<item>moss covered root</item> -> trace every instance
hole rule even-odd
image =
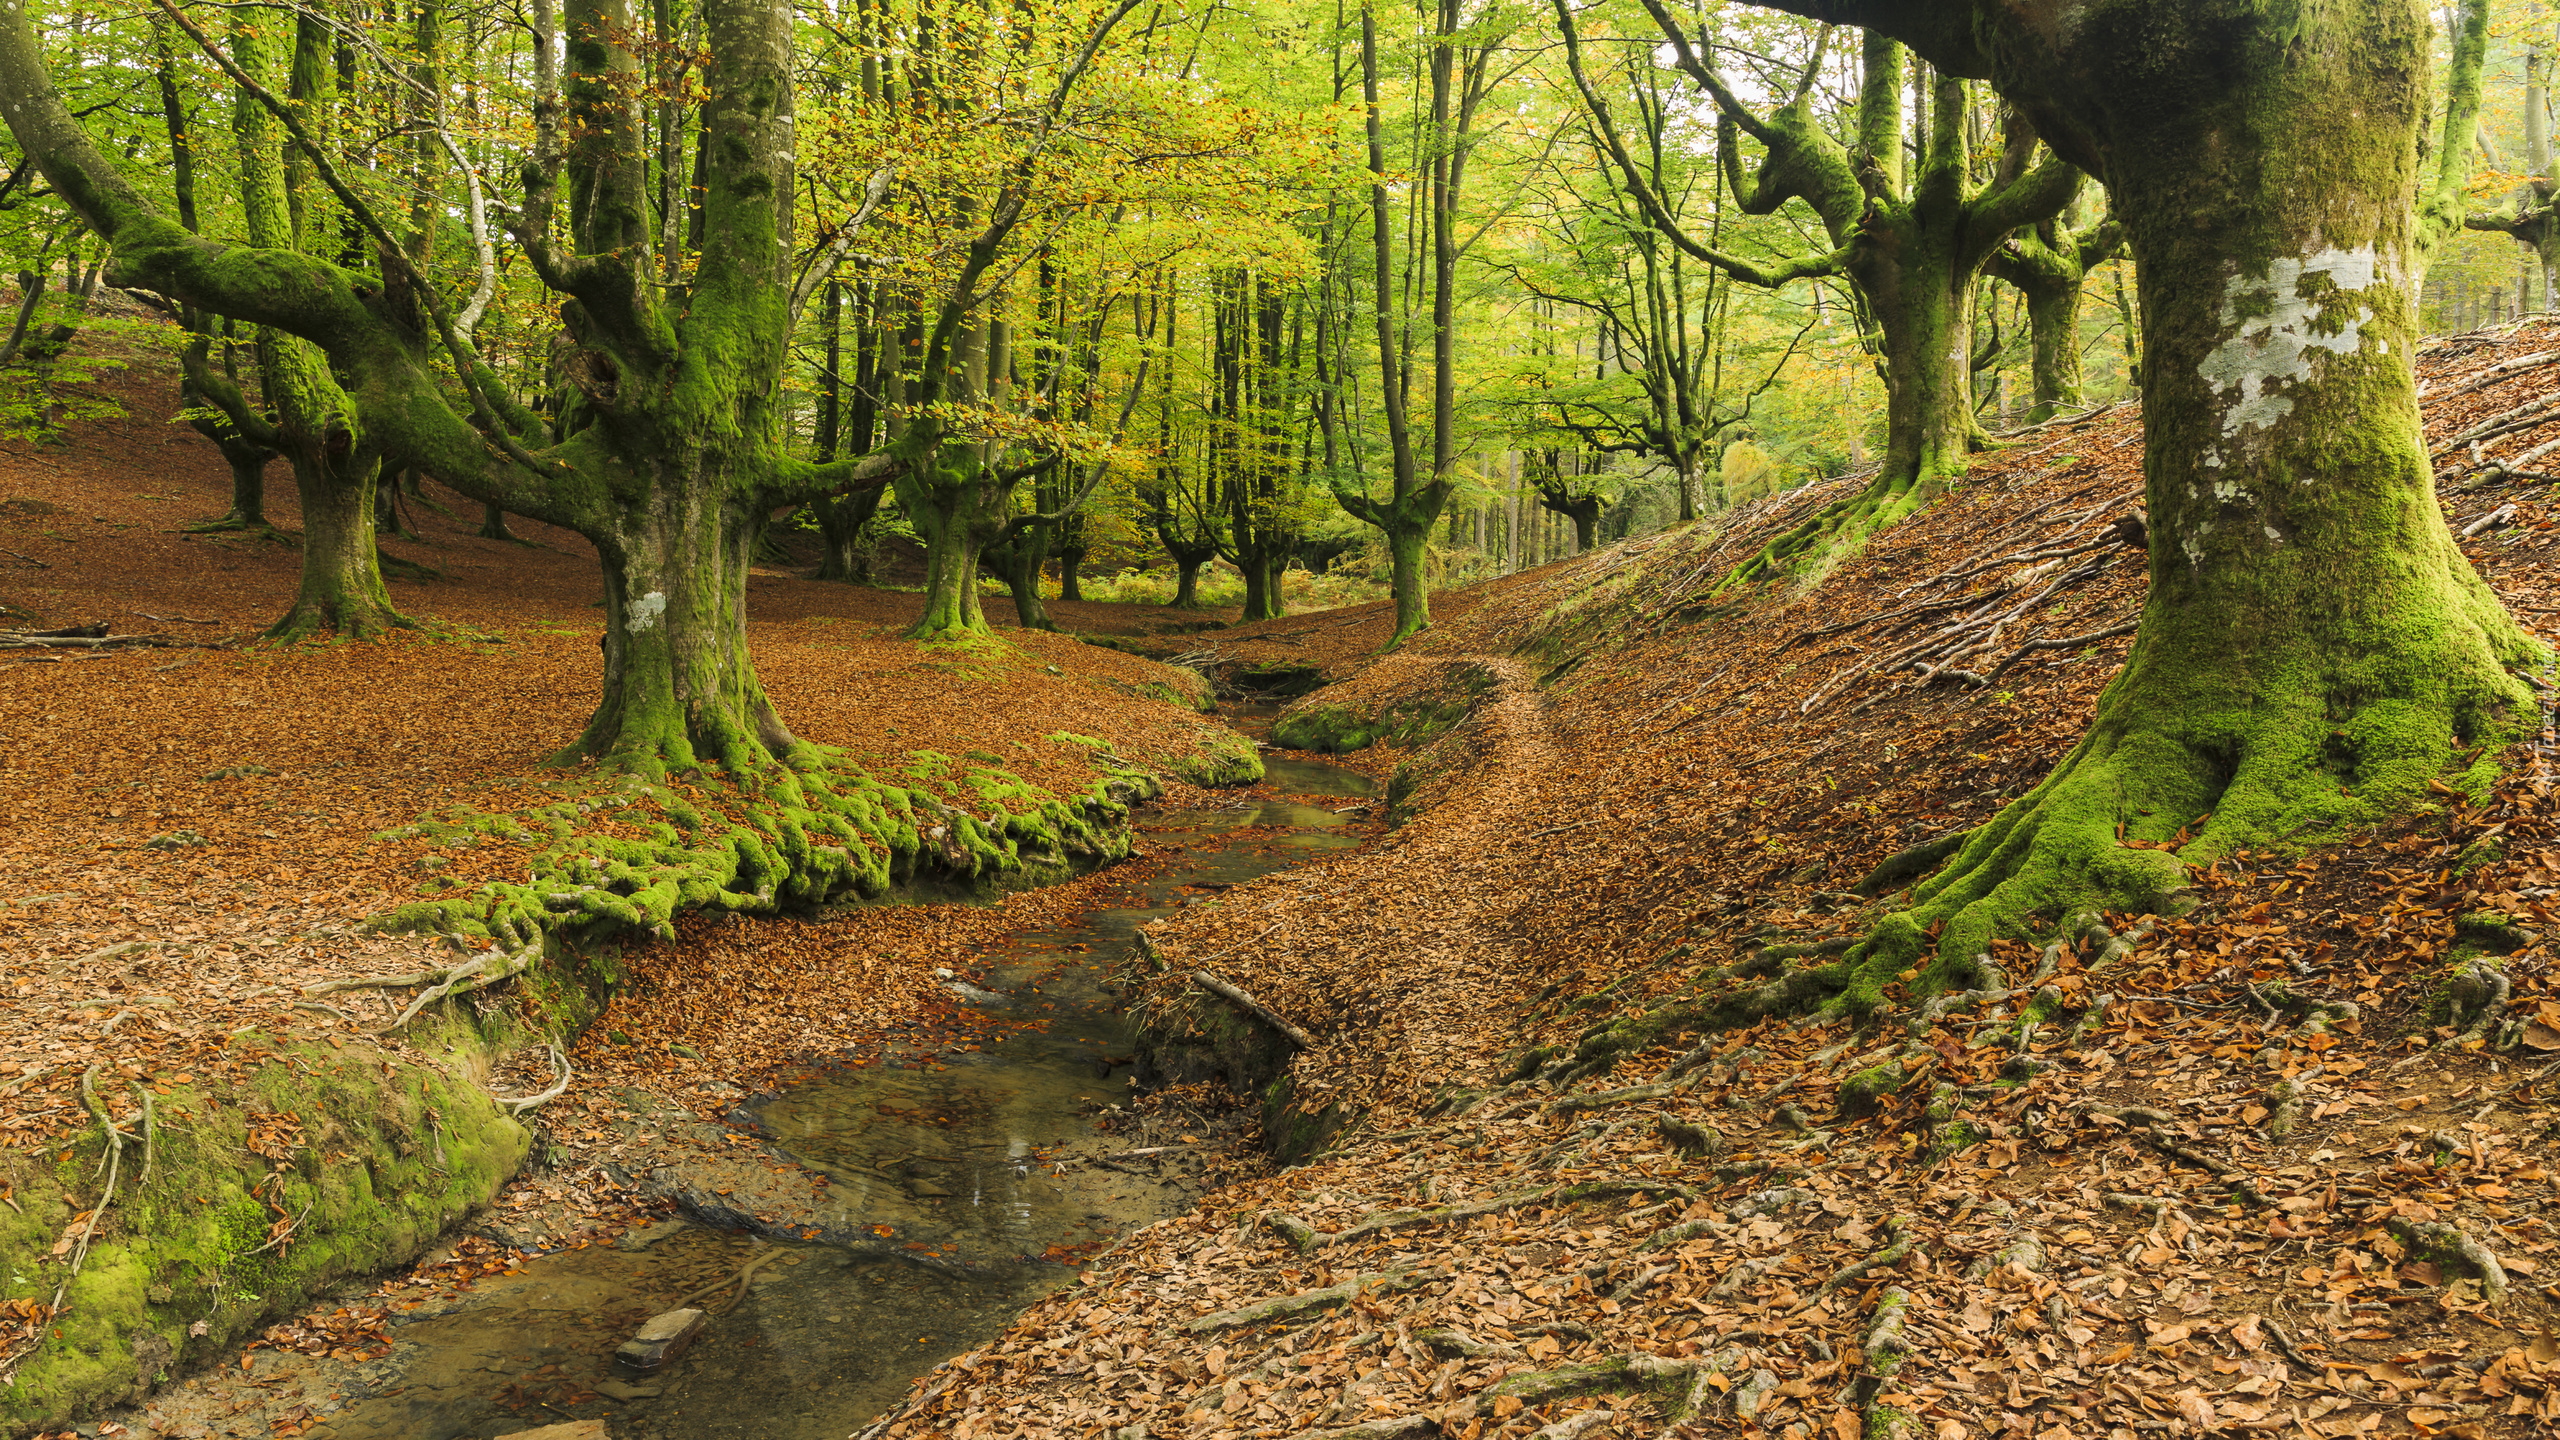
[[[1055,741],[1091,748],[1103,777],[1075,796],[1051,795],[996,765],[912,751],[912,784],[878,778],[841,755],[805,745],[758,769],[708,767],[661,779],[637,770],[568,782],[550,806],[504,814],[461,810],[388,833],[387,838],[423,837],[450,843],[501,842],[533,849],[525,881],[490,883],[460,894],[412,902],[375,921],[379,928],[445,935],[461,947],[527,952],[549,934],[577,940],[628,929],[668,936],[678,914],[698,910],[770,913],[886,894],[896,887],[936,880],[976,886],[1044,883],[1129,853],[1128,808],[1162,791],[1156,776],[1119,760],[1097,741],[1061,735]],[[1195,785],[1229,784],[1260,778],[1261,764],[1247,741],[1219,732],[1171,768]],[[936,782],[973,800],[964,811],[930,789]],[[618,834],[601,833],[598,818],[614,821]]]

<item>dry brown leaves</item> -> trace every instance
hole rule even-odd
[[[1851,671],[1911,632],[1885,616],[1918,600],[1921,582],[2110,521],[2139,495],[2138,417],[2120,411],[1986,458],[1961,490],[1808,586],[1709,616],[1703,591],[1724,566],[1823,493],[1783,497],[1718,532],[1652,538],[1489,586],[1478,607],[1373,668],[1352,652],[1376,621],[1278,647],[1220,636],[1235,659],[1363,672],[1325,701],[1408,690],[1418,668],[1545,643],[1541,667],[1609,639],[1536,692],[1513,670],[1472,722],[1414,760],[1439,806],[1373,850],[1264,879],[1152,932],[1166,954],[1201,957],[1327,1041],[1292,1071],[1303,1090],[1370,1108],[1371,1122],[1318,1163],[1214,1194],[1200,1213],[1141,1233],[997,1343],[927,1376],[890,1435],[1000,1437],[1104,1433],[1141,1423],[1155,1436],[1326,1434],[1659,1434],[1656,1400],[1633,1392],[1523,1406],[1493,1393],[1504,1378],[1619,1354],[1694,1357],[1741,1346],[1727,1392],[1766,1369],[1757,1428],[1796,1437],[1863,1434],[1865,1401],[1901,1412],[1917,1434],[2072,1436],[2217,1433],[2524,1435],[2560,1414],[2560,1308],[2542,1286],[2557,1247],[2539,1089],[2436,1009],[2458,917],[2493,909],[2524,927],[2506,966],[2528,1048],[2560,1044],[2545,938],[2560,862],[2545,763],[2525,752],[2498,794],[2311,857],[2237,856],[2200,878],[2208,908],[2159,930],[2106,976],[2120,1004],[2075,1045],[2048,1028],[2029,1051],[2049,1068],[2007,1085],[1971,1014],[1935,1026],[1923,1076],[1870,1116],[1839,1112],[1836,1088],[1885,1042],[1787,1023],[1729,1036],[1688,1088],[1578,1115],[1516,1089],[1457,1119],[1416,1122],[1417,1105],[1444,1081],[1484,1084],[1499,1056],[1679,994],[1747,937],[1843,935],[1871,918],[1845,889],[1891,851],[1983,818],[2041,777],[2078,736],[2126,641],[2027,655],[1989,689]],[[2546,637],[2553,519],[2517,485],[2447,486],[2449,518],[2489,581]],[[2560,330],[2542,328],[2427,354],[2434,439],[2560,390],[2560,366],[2490,373],[2497,361],[2560,346]],[[1274,1212],[1331,1232],[1378,1216],[1538,1191],[1579,1177],[1689,1188],[1422,1222],[1302,1255],[1269,1225]],[[2139,553],[2094,550],[2107,563],[2001,637],[2006,648],[2129,621],[2145,592]],[[1407,1270],[1446,1272],[1289,1322],[1194,1331],[1194,1321],[1256,1301]],[[2514,1292],[2494,1311],[2457,1268],[2411,1251],[2394,1224],[2455,1223],[2506,1261]],[[1943,1079],[1980,1144],[1929,1167],[1922,1104]],[[1911,1358],[1892,1373],[1863,1351],[1886,1290],[1909,1294]],[[2462,457],[2457,479],[2560,436],[2559,416]],[[2263,999],[2351,1000],[2361,1018],[2323,1028]],[[1664,1119],[1724,1136],[1703,1159],[1674,1149]],[[2078,1004],[2091,955],[2069,952],[2051,980]],[[1676,1053],[1667,1047],[1592,1087],[1643,1082]],[[2457,877],[2456,858],[2489,839],[2502,856]],[[2302,1121],[2280,1139],[2266,1125],[2289,1099]]]
[[[442,961],[423,941],[361,934],[358,922],[402,902],[487,878],[522,879],[523,853],[503,844],[457,848],[375,835],[454,805],[501,812],[546,801],[580,775],[542,770],[547,754],[576,735],[597,695],[598,573],[591,548],[576,536],[516,519],[534,549],[476,538],[477,506],[439,489],[402,505],[424,541],[387,546],[443,570],[443,581],[392,581],[396,602],[444,628],[377,643],[7,659],[0,720],[0,976],[0,1149],[48,1139],[79,1123],[76,1077],[97,1062],[155,1084],[233,1073],[223,1034],[253,1023],[272,1035],[358,1042],[406,992],[348,991],[318,1010],[248,991],[419,971]],[[760,572],[751,582],[754,645],[766,685],[797,732],[892,772],[914,765],[913,751],[992,755],[1029,784],[1070,794],[1095,780],[1084,749],[1047,738],[1060,731],[1107,738],[1138,763],[1187,750],[1197,719],[1130,691],[1162,676],[1151,663],[1055,635],[1007,631],[1019,656],[1000,661],[927,655],[893,637],[918,598]],[[97,621],[220,637],[253,635],[290,601],[299,560],[291,550],[237,536],[181,536],[176,527],[228,504],[228,468],[191,432],[168,423],[176,387],[161,371],[138,368],[123,386],[129,418],[89,425],[61,449],[0,447],[0,598],[11,623]],[[923,968],[893,981],[884,968],[866,1019],[924,993],[930,946],[898,950],[910,925],[883,920],[884,950]],[[1146,607],[1062,606],[1063,623],[1134,629],[1156,618]],[[270,474],[269,514],[289,531],[299,513],[282,466]],[[664,1043],[648,1021],[623,1020],[622,1029]],[[945,785],[955,804],[982,810],[983,800]],[[829,994],[819,1014],[846,1013],[845,996]]]

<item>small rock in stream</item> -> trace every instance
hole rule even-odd
[[[953,1192],[929,1180],[921,1179],[910,1179],[905,1182],[905,1187],[910,1195],[917,1198],[948,1198]]]
[[[646,1323],[632,1340],[624,1342],[615,1353],[615,1360],[632,1373],[646,1374],[664,1367],[684,1352],[703,1331],[706,1313],[696,1307],[661,1313]]]
[[[635,1385],[606,1377],[593,1383],[591,1387],[594,1391],[620,1401],[633,1401],[654,1398],[663,1394],[663,1387],[654,1385]]]

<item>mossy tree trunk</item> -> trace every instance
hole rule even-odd
[[[2078,201],[2060,214],[2012,235],[1993,252],[1985,272],[2018,288],[2024,298],[2030,333],[2032,396],[2025,422],[2037,425],[2082,402],[2084,367],[2079,329],[2082,297],[2086,272],[2118,253],[2123,243],[2122,227],[2109,216],[2082,230],[2070,220]]]
[[[1849,144],[1837,140],[1813,104],[1818,64],[1807,67],[1792,97],[1764,117],[1748,107],[1661,0],[1643,0],[1684,70],[1719,108],[1719,162],[1741,212],[1770,215],[1799,200],[1812,211],[1834,249],[1769,263],[1736,256],[1689,236],[1620,138],[1606,101],[1588,82],[1572,9],[1555,0],[1571,72],[1619,176],[1650,224],[1684,252],[1745,283],[1771,289],[1811,276],[1843,274],[1855,288],[1863,337],[1883,373],[1888,395],[1886,453],[1874,478],[1859,493],[1826,506],[1734,567],[1723,585],[1770,579],[1808,558],[1892,524],[1925,503],[1961,472],[1981,437],[1970,406],[1970,297],[1976,278],[1996,245],[2014,230],[2057,213],[2077,190],[2080,172],[2057,155],[2036,156],[2033,136],[2014,132],[1988,183],[1977,183],[1967,128],[1968,88],[1954,74],[1913,71],[1903,46],[1879,31],[1862,39],[1861,88]],[[1742,140],[1746,135],[1763,149],[1757,173],[1745,174]]]
[[[265,472],[274,455],[262,447],[234,437],[216,442],[231,473],[231,500],[227,513],[213,523],[219,527],[258,530],[270,528],[264,509]]]
[[[2409,0],[2357,0],[2311,11],[2254,0],[2107,0],[2082,6],[2065,42],[1992,5],[1931,7],[1787,0],[1781,7],[1829,20],[1894,25],[1948,67],[1995,76],[2046,136],[2107,178],[2142,284],[2150,588],[2135,646],[2082,742],[2035,790],[1969,836],[1951,862],[1829,976],[1850,1006],[1873,1004],[1906,968],[1924,967],[1924,985],[1960,976],[1995,935],[2084,909],[2161,907],[2195,867],[2243,848],[2318,842],[2432,801],[2435,786],[2479,793],[2507,742],[2531,731],[2535,703],[2514,672],[2542,658],[2459,552],[2434,495],[2414,392],[2415,293],[2427,251],[2460,216],[2446,211],[2470,146],[2461,63],[2468,48],[2473,112],[2486,7],[2468,6],[2439,174],[2422,186],[2418,138],[2428,118],[2428,16]]]
[[[817,511],[821,536],[821,557],[816,579],[866,585],[871,580],[869,551],[862,542],[862,529],[877,512],[884,491],[875,488],[844,497],[818,502]]]
[[[511,530],[506,522],[506,513],[502,507],[493,503],[484,503],[481,522],[475,533],[478,537],[521,544],[526,543]]]
[[[1574,525],[1576,554],[1586,553],[1596,546],[1601,503],[1599,496],[1587,493],[1577,495],[1560,483],[1540,486],[1539,496],[1541,507],[1571,521]]]
[[[1060,598],[1062,602],[1083,602],[1079,572],[1089,552],[1085,519],[1081,511],[1061,524],[1057,552],[1060,577]]]
[[[292,607],[265,632],[266,638],[287,641],[333,632],[357,640],[413,625],[392,603],[380,572],[375,491],[382,465],[381,448],[319,347],[300,336],[269,328],[257,338],[262,393],[275,414],[273,437],[294,478],[302,521],[300,580]],[[288,152],[276,120],[253,95],[236,91],[233,124],[238,150],[243,217],[251,244],[276,249],[304,249],[306,221],[289,185]],[[232,60],[253,80],[269,85],[279,67],[289,71],[295,90],[308,94],[325,74],[320,27],[297,24],[286,67],[272,19],[241,10],[231,16]]]
[[[286,456],[292,467],[302,516],[300,579],[294,604],[264,633],[268,639],[291,640],[332,633],[351,639],[373,638],[389,630],[414,627],[394,606],[383,581],[377,544],[376,489],[380,479],[380,458],[374,454],[332,454],[328,435],[314,438],[287,432]]]
[[[988,549],[985,558],[993,564],[997,578],[1006,586],[1022,628],[1054,631],[1056,627],[1047,614],[1041,591],[1042,575],[1046,565],[1050,535],[1050,526],[1037,523],[1014,529]]]
[[[746,580],[761,529],[761,513],[723,497],[734,488],[705,475],[661,487],[662,505],[629,521],[600,545],[605,581],[604,697],[576,745],[567,753],[683,768],[711,760],[737,770],[789,749],[794,740],[762,689],[746,645]]]
[[[1169,547],[1176,566],[1176,592],[1168,603],[1168,608],[1194,611],[1205,607],[1198,594],[1198,579],[1201,568],[1216,555],[1214,551],[1190,546],[1175,550]]]

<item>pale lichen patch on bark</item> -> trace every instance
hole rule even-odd
[[[2376,250],[2368,246],[2349,250],[2327,248],[2301,260],[2288,257],[2273,260],[2265,277],[2234,276],[2227,281],[2220,319],[2232,332],[2201,361],[2197,372],[2227,399],[2221,418],[2221,435],[2236,439],[2246,427],[2269,428],[2293,410],[2293,400],[2278,387],[2310,379],[2314,351],[2351,355],[2361,347],[2363,325],[2375,318],[2371,306],[2356,304],[2352,316],[2340,314],[2339,297],[2374,286],[2378,270]],[[2224,459],[2218,449],[2207,450],[2205,463],[2218,467]]]

